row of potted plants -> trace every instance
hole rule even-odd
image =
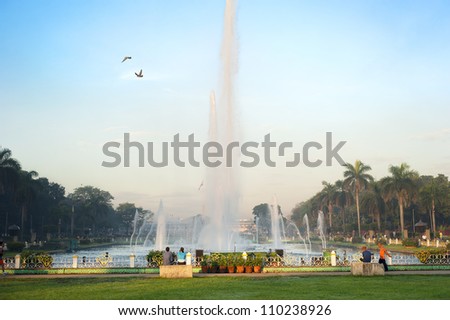
[[[203,256],[200,262],[201,268],[202,273],[249,273],[254,272],[258,273],[261,272],[265,261],[264,257],[255,254],[249,255],[245,259],[241,253],[212,253],[212,254]]]

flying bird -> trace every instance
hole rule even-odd
[[[135,75],[140,78],[142,78],[143,77],[142,68],[139,73],[136,73],[135,71]]]
[[[133,58],[129,56],[125,56],[122,61],[122,63],[129,59],[131,59]]]
[[[203,180],[198,188],[199,191],[203,185]]]

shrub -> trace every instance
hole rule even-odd
[[[354,236],[353,238],[352,236],[352,243],[363,243],[363,238],[358,236]]]
[[[24,249],[25,245],[24,243],[18,242],[9,242],[8,244],[7,242],[7,247],[8,251],[16,252],[20,252]]]
[[[152,250],[147,254],[146,259],[149,265],[149,266],[153,266],[158,267],[162,265],[163,261],[163,251],[159,250]]]
[[[34,269],[37,268],[50,268],[52,263],[53,263],[53,257],[48,254],[47,252],[41,251],[24,251],[21,255],[22,265],[23,267],[28,268]]]
[[[413,247],[418,247],[419,243],[419,240],[417,239],[411,238],[407,238],[409,239],[405,239],[402,241],[402,245],[404,246]]]

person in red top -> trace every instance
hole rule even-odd
[[[3,245],[3,241],[0,241],[0,263],[2,270],[3,275],[6,275],[4,264],[3,257],[3,252],[4,250]]]
[[[382,264],[383,264],[385,272],[386,271],[388,271],[388,269],[385,258],[387,254],[387,256],[392,257],[384,247],[382,243],[380,242],[378,243],[379,253],[379,263]]]

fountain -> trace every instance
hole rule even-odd
[[[325,223],[324,216],[323,212],[319,210],[318,214],[317,223],[317,227],[319,234],[319,236],[322,242],[322,249],[326,249],[326,245],[325,228]]]
[[[306,213],[303,217],[303,223],[305,224],[306,232],[306,241],[308,241],[308,245],[309,245],[307,252],[308,251],[310,254],[312,246],[310,238],[310,231],[308,215]]]
[[[130,247],[131,249],[132,245],[133,238],[136,232],[137,222],[138,222],[139,214],[138,210],[136,209],[133,222],[133,230],[132,234],[130,238]]]
[[[163,203],[161,199],[160,202],[158,210],[156,216],[157,226],[156,230],[155,247],[156,250],[163,250],[167,244],[167,237],[166,222],[166,218],[164,214],[163,205]]]
[[[218,251],[231,251],[239,240],[233,228],[233,224],[237,220],[238,208],[238,197],[237,168],[233,168],[233,163],[223,163],[220,167],[207,169],[205,187],[206,205],[205,220],[206,224],[200,233],[199,242],[200,246]],[[225,10],[221,57],[222,61],[222,91],[217,109],[215,94],[213,91],[210,96],[210,122],[209,135],[210,141],[217,142],[223,147],[227,146],[236,139],[236,131],[234,117],[234,78],[237,71],[237,43],[235,33],[235,22],[236,0],[227,0]],[[232,159],[237,160],[239,154],[233,153]]]
[[[280,231],[280,222],[281,216],[279,210],[279,208],[276,197],[274,195],[272,205],[270,206],[271,224],[271,236],[274,249],[281,249],[282,247],[282,237]]]

